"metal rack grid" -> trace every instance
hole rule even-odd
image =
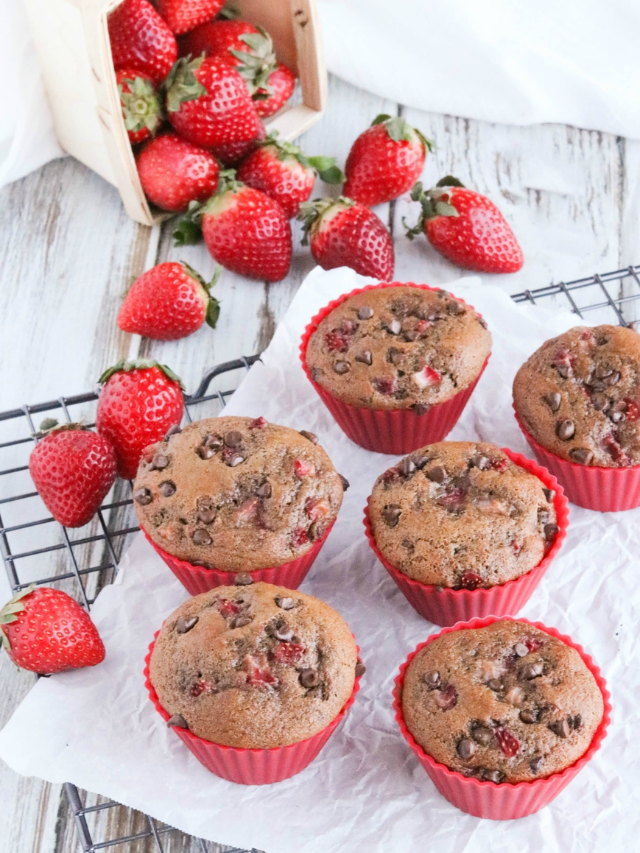
[[[128,537],[138,529],[132,509],[131,482],[118,480],[94,520],[79,532],[67,530],[52,519],[39,499],[28,474],[28,455],[33,445],[36,415],[54,413],[68,421],[83,419],[92,423],[97,393],[92,392],[0,413],[0,548],[11,587],[16,592],[31,583],[55,584],[73,595],[89,609],[102,588],[113,580],[123,547]],[[586,314],[599,321],[632,326],[640,314],[640,270],[639,266],[523,292],[512,297],[516,303],[543,304],[547,307],[569,309],[582,318]],[[94,795],[80,793],[74,785],[66,784],[65,790],[82,849],[86,853],[120,846],[120,850],[159,853],[179,850],[183,853],[211,853],[211,848],[202,839],[194,839],[128,808],[132,831],[116,833],[114,837],[95,840],[93,835],[100,830],[96,817],[122,807],[117,803],[99,798],[89,804]],[[252,356],[221,364],[208,371],[196,391],[185,397],[185,421],[219,414],[243,374],[260,356]],[[223,376],[228,387],[224,390],[209,390],[212,383]],[[251,853],[227,847],[228,853]]]

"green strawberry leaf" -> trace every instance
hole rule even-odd
[[[379,114],[379,115],[375,117],[370,126],[374,126],[382,123],[391,119],[391,116],[387,114]]]
[[[127,361],[123,359],[117,362],[116,364],[104,371],[98,380],[98,384],[104,385],[112,376],[119,372],[130,372],[136,370],[145,370],[155,367],[162,371],[169,380],[178,384],[183,391],[185,390],[181,379],[169,367],[154,360],[144,359],[135,359]]]
[[[437,147],[435,141],[428,138],[418,129],[414,128],[415,131],[425,147],[425,152],[433,152]]]
[[[444,201],[439,200],[435,202],[435,215],[440,216],[448,216],[459,217],[460,214],[454,206]]]
[[[190,219],[186,217],[179,217],[176,221],[172,234],[174,239],[174,246],[179,247],[197,244],[202,238],[202,232],[199,226]]]
[[[46,418],[39,424],[39,432],[43,433],[48,431],[58,426],[58,421],[54,418]]]
[[[306,158],[308,165],[312,167],[317,173],[323,182],[329,184],[337,184],[345,182],[345,174],[336,165],[335,158],[321,155]]]
[[[464,188],[464,184],[458,179],[450,175],[445,177],[438,181],[435,187],[457,187]]]
[[[388,120],[385,125],[389,138],[396,142],[407,141],[411,141],[412,137],[411,134],[412,128],[404,118],[400,117],[395,117]]]
[[[179,58],[172,68],[165,82],[166,98],[166,105],[169,112],[177,112],[184,102],[194,100],[207,93],[206,88],[196,79],[195,72],[203,63],[204,55],[192,60],[190,56]]]
[[[227,20],[234,20],[240,17],[241,13],[238,9],[229,4],[225,4],[225,5],[218,14],[218,19]]]
[[[7,625],[17,621],[17,614],[26,610],[26,606],[23,600],[35,590],[37,584],[33,583],[18,592],[4,607],[0,611],[0,625]],[[4,648],[9,652],[11,649],[10,641],[2,629],[0,629],[0,648]]]
[[[215,297],[210,297],[206,313],[206,322],[211,328],[215,328],[220,314],[220,303]]]

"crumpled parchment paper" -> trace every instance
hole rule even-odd
[[[352,483],[336,524],[302,589],[327,601],[344,615],[356,636],[368,668],[354,706],[316,761],[300,775],[271,787],[244,787],[223,781],[207,772],[164,724],[148,700],[142,678],[143,660],[155,630],[187,594],[140,534],[125,555],[117,582],[101,592],[91,613],[107,646],[107,658],[101,666],[39,680],[0,734],[0,757],[18,772],[102,793],[185,831],[210,840],[275,853],[402,853],[418,850],[442,853],[629,851],[638,849],[640,764],[638,635],[640,631],[640,509],[620,514],[598,514],[572,506],[568,540],[522,614],[555,627],[582,643],[602,668],[613,696],[613,722],[601,751],[556,801],[536,815],[515,822],[493,823],[462,814],[440,796],[399,733],[391,709],[392,682],[407,653],[436,629],[415,613],[373,555],[363,535],[362,510],[376,476],[392,464],[395,458],[366,452],[344,438],[304,376],[298,358],[299,337],[309,318],[332,298],[368,282],[346,269],[324,272],[316,268],[304,282],[260,363],[255,365],[225,410],[316,432],[337,467]],[[531,456],[511,412],[511,383],[518,366],[546,339],[576,324],[574,315],[514,304],[505,293],[467,277],[448,287],[483,313],[494,336],[493,357],[451,439],[488,440]]]

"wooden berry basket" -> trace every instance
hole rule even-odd
[[[107,25],[107,14],[119,4],[119,0],[25,0],[58,138],[62,148],[118,188],[127,213],[138,222],[150,226],[161,218],[153,214],[145,198],[138,176],[134,158],[121,115],[114,70],[111,59]],[[327,85],[316,0],[234,0],[233,4],[249,22],[262,26],[271,34],[278,58],[298,74],[302,95],[302,104],[287,106],[264,123],[269,130],[277,129],[284,140],[293,140],[319,120],[325,108]]]

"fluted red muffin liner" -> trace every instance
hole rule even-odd
[[[333,527],[335,518],[322,538],[315,542],[310,550],[298,558],[274,567],[266,567],[246,572],[231,570],[211,569],[195,565],[169,554],[154,542],[143,528],[143,532],[147,540],[191,595],[206,592],[218,586],[233,585],[237,574],[249,574],[254,583],[264,582],[285,587],[289,589],[297,589],[308,573]]]
[[[501,449],[512,462],[540,479],[546,487],[554,491],[554,502],[559,530],[552,546],[539,564],[518,578],[489,588],[480,588],[473,590],[444,588],[411,579],[387,561],[378,548],[371,528],[368,502],[364,516],[365,532],[371,548],[409,602],[420,615],[437,625],[447,626],[476,617],[515,615],[527,602],[561,548],[567,533],[569,517],[568,502],[559,483],[548,471],[529,459],[506,448]]]
[[[581,465],[562,458],[548,450],[538,443],[527,430],[514,407],[515,417],[524,436],[539,462],[555,475],[564,488],[568,498],[572,503],[585,508],[601,512],[616,512],[637,508],[640,504],[640,466],[624,467],[606,467]]]
[[[433,405],[426,413],[419,415],[412,409],[400,409],[390,410],[361,408],[340,401],[313,380],[306,362],[306,353],[309,340],[321,321],[345,300],[359,293],[374,289],[403,286],[432,291],[440,290],[423,284],[394,282],[375,284],[356,289],[332,301],[314,317],[304,331],[300,346],[300,356],[304,371],[316,391],[340,427],[352,441],[370,451],[398,455],[403,455],[425,445],[443,440],[456,424],[488,363],[488,356],[478,375],[472,384],[445,402]],[[448,294],[454,299],[472,308],[461,298]]]
[[[314,760],[343,719],[354,702],[359,689],[361,676],[356,676],[351,696],[333,721],[321,731],[306,740],[283,747],[264,749],[237,748],[214,743],[198,736],[183,728],[173,727],[174,731],[193,754],[209,771],[228,781],[248,785],[263,785],[282,781],[301,772]],[[154,636],[145,659],[144,678],[149,697],[154,706],[166,723],[170,716],[161,705],[155,690],[150,680],[149,669],[151,655],[159,630]],[[359,660],[360,649],[356,647]]]
[[[393,692],[393,706],[397,722],[404,737],[440,793],[452,804],[463,811],[478,817],[499,820],[518,819],[534,813],[551,803],[591,759],[601,746],[611,719],[610,695],[599,668],[582,647],[553,628],[549,628],[541,623],[522,619],[518,621],[531,625],[560,640],[577,651],[595,679],[603,698],[604,708],[603,718],[595,733],[588,749],[580,759],[559,773],[529,782],[509,783],[496,783],[465,776],[436,761],[417,743],[406,726],[402,709],[402,689],[407,668],[416,654],[435,639],[452,631],[485,627],[500,619],[492,616],[482,619],[475,619],[446,628],[417,646],[400,668]]]

